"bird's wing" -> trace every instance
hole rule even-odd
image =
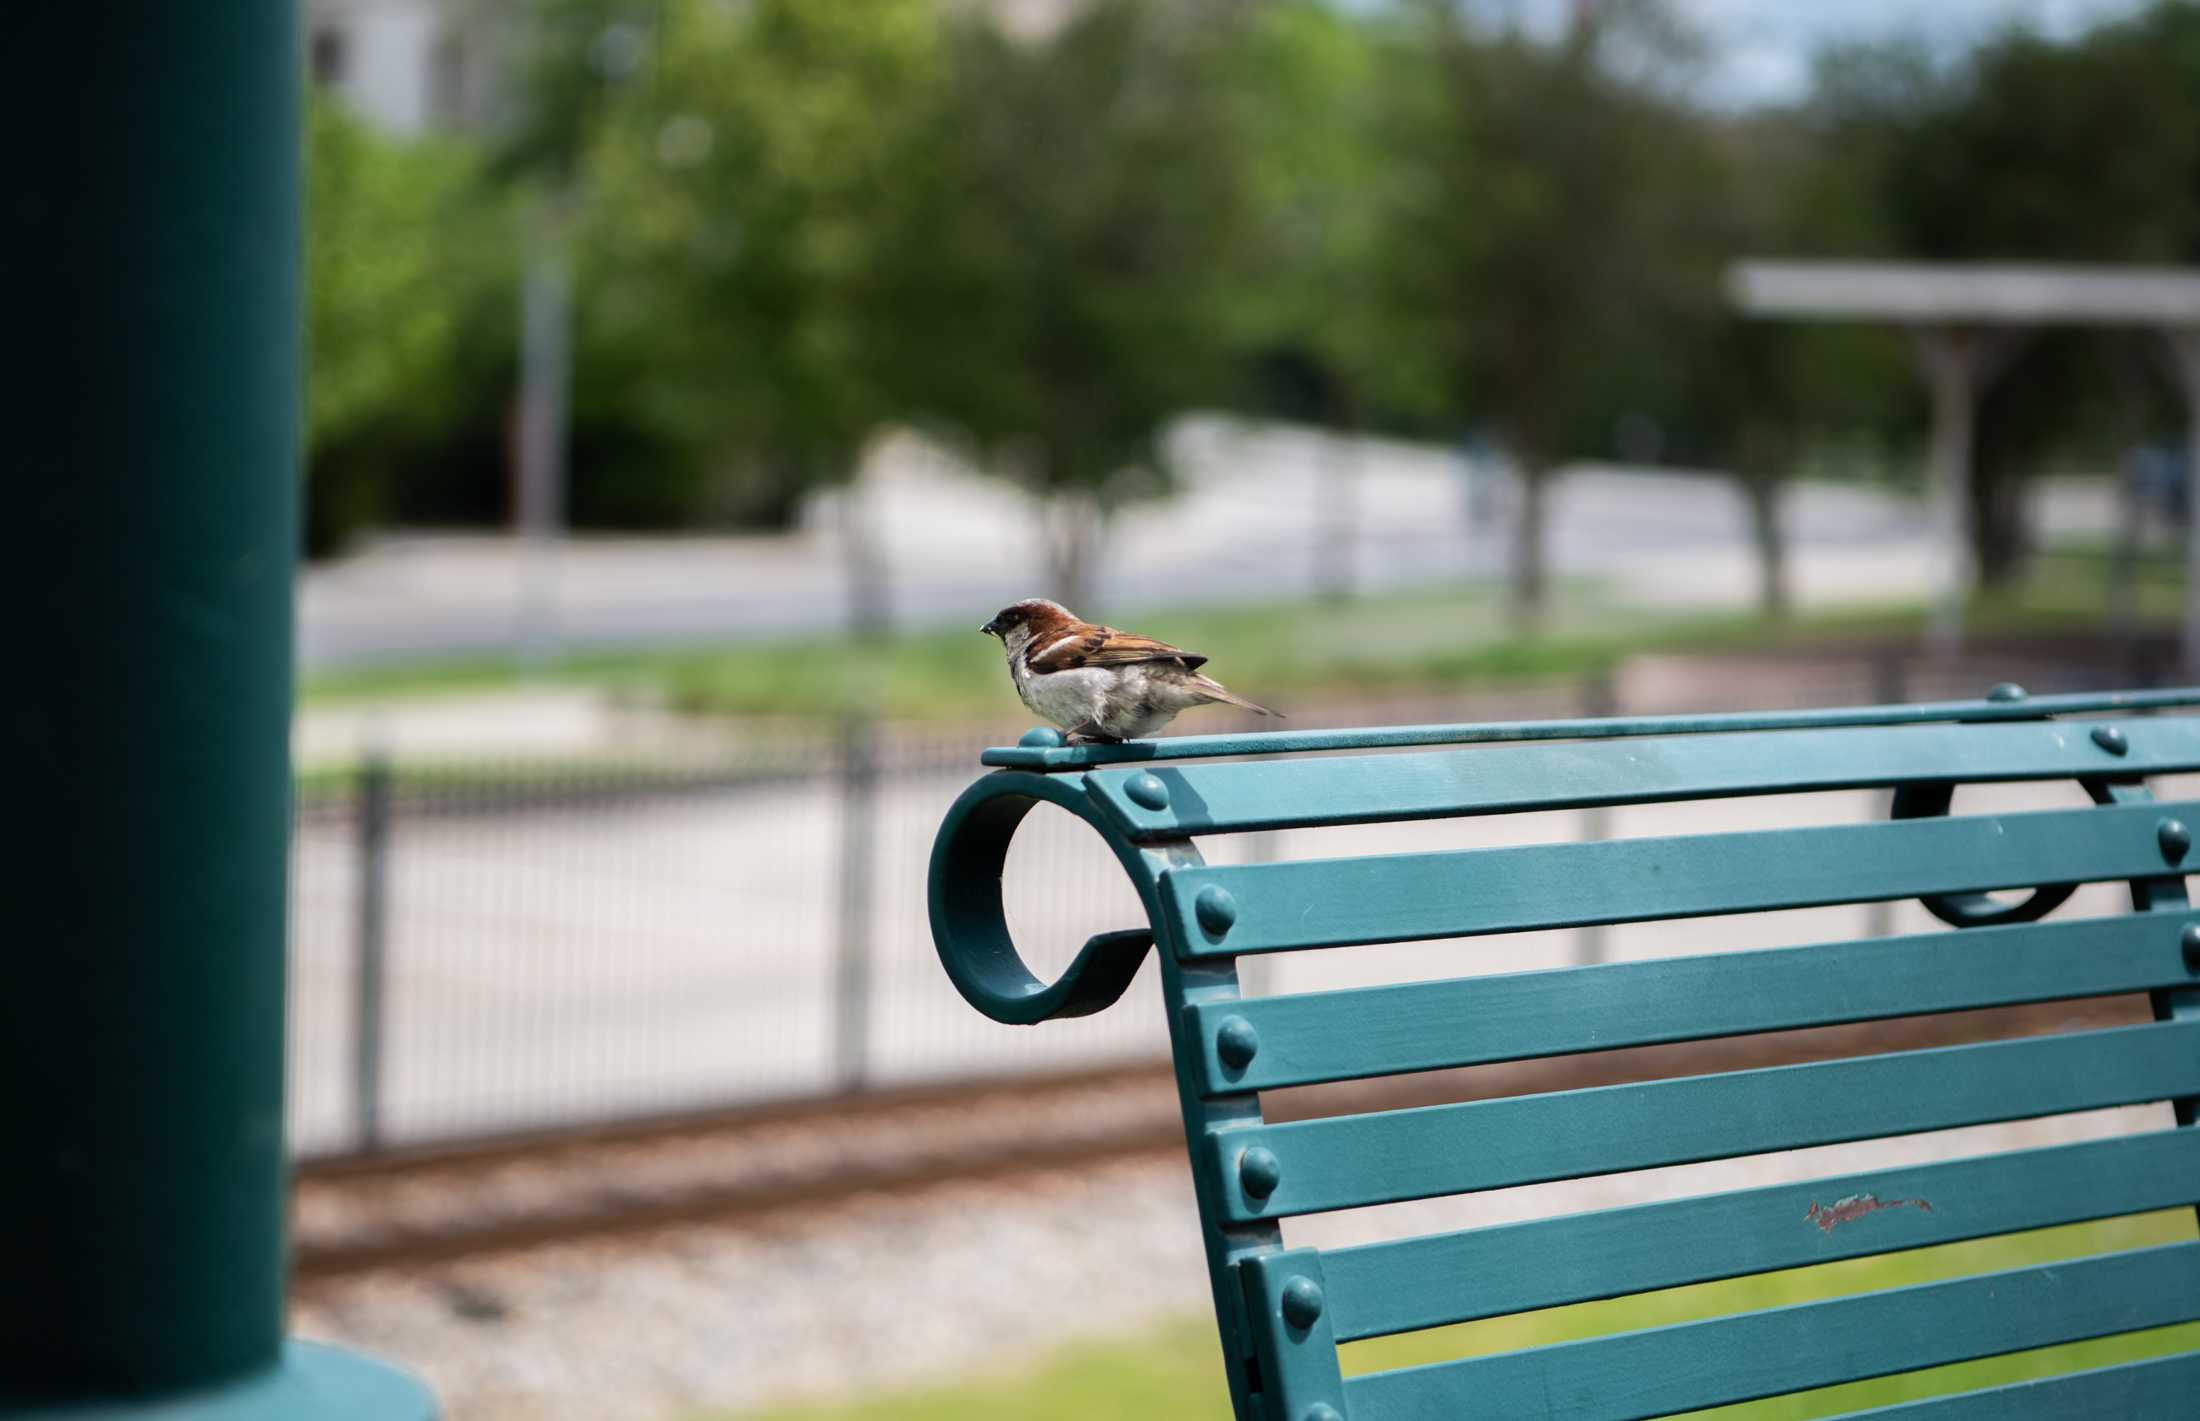
[[[1156,640],[1104,626],[1090,626],[1081,632],[1061,636],[1029,659],[1030,670],[1042,674],[1088,667],[1102,667],[1154,661],[1175,661],[1190,671],[1204,664],[1209,659]]]

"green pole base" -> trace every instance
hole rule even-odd
[[[67,1402],[17,1411],[0,1404],[5,1421],[436,1421],[438,1409],[432,1394],[412,1375],[362,1355],[325,1344],[291,1341],[286,1344],[281,1362],[275,1368],[220,1387],[158,1397]]]

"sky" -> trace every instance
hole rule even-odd
[[[1780,102],[1799,97],[1807,87],[1812,53],[1828,43],[1917,38],[1941,54],[1954,54],[2004,28],[2018,24],[2054,37],[2066,37],[2102,21],[2123,17],[2144,8],[2145,0],[1671,0],[1673,7],[1709,41],[1711,53],[1699,96],[1714,103],[1737,106]],[[1488,13],[1513,16],[1529,28],[1554,32],[1562,26],[1574,0],[1479,0]]]

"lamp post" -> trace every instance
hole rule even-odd
[[[14,6],[2,23],[0,113],[16,149],[3,187],[11,238],[9,333],[0,381],[11,402],[0,572],[13,670],[5,720],[11,764],[0,836],[7,973],[0,1008],[0,1416],[55,1421],[428,1421],[436,1407],[413,1379],[346,1351],[285,1340],[283,1037],[292,616],[300,455],[300,64],[296,0],[107,0]]]

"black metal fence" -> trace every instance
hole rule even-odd
[[[322,1156],[983,1074],[1010,1074],[1161,1056],[1165,1046],[1156,1013],[1123,1010],[1030,1032],[1000,1029],[956,998],[934,961],[924,905],[930,839],[947,805],[978,771],[977,750],[1014,733],[850,723],[667,734],[587,761],[518,759],[396,764],[383,757],[302,782],[293,860],[291,1125],[299,1152]],[[1700,668],[1642,663],[1624,676],[1504,693],[1294,708],[1293,726],[1858,702],[1974,695],[2005,675],[2029,676],[2035,690],[2074,689],[2130,678],[2087,666],[1982,664],[1924,672],[1894,660],[1750,663],[1746,674],[1706,678]],[[1138,921],[1138,903],[1098,840],[1069,815],[1042,808],[1012,849],[1006,892],[1012,927],[1037,970],[1060,966],[1089,934]],[[1283,835],[1244,835],[1202,845],[1215,862],[1275,855]],[[1583,837],[1609,832],[1597,813],[1579,821]],[[1603,950],[1592,930],[1575,950],[1592,958]]]

